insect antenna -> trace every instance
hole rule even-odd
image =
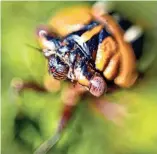
[[[27,44],[26,42],[26,46],[32,49],[34,49],[40,52],[42,52],[42,49],[41,49],[30,44]]]

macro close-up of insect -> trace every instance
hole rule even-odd
[[[136,59],[140,58],[141,54],[142,54],[143,40],[144,35],[141,27],[133,24],[119,14],[113,11],[109,12],[105,8],[101,2],[100,4],[95,4],[92,11],[88,8],[74,8],[74,10],[71,8],[59,13],[51,21],[50,28],[54,29],[57,34],[58,31],[59,37],[54,37],[51,31],[46,30],[42,29],[37,32],[38,34],[40,44],[44,55],[48,60],[49,71],[55,79],[62,80],[68,79],[73,82],[77,82],[88,89],[90,93],[96,96],[100,96],[107,91],[107,81],[114,81],[114,83],[120,87],[127,88],[131,87],[136,81],[138,77],[138,72],[136,69]],[[84,17],[83,22],[82,20],[82,16]],[[74,14],[76,18],[73,18]],[[72,15],[71,12],[74,12]]]
[[[44,96],[49,94],[56,95],[57,99],[63,104],[61,113],[59,113],[60,118],[54,126],[55,131],[53,135],[49,135],[49,139],[44,139],[45,141],[41,143],[35,143],[33,149],[33,154],[45,154],[51,151],[59,143],[67,127],[73,116],[79,102],[85,100],[90,100],[92,103],[91,108],[95,111],[99,113],[104,117],[112,121],[123,129],[122,119],[118,117],[132,117],[132,110],[127,106],[136,95],[133,89],[140,86],[146,72],[139,68],[139,63],[143,57],[144,49],[146,42],[146,36],[145,23],[139,24],[141,22],[134,22],[124,14],[118,11],[112,2],[96,2],[91,5],[77,5],[64,7],[56,11],[56,12],[53,16],[49,16],[49,22],[47,23],[38,25],[35,23],[32,29],[36,30],[34,38],[37,44],[28,43],[24,43],[27,49],[34,50],[34,54],[38,56],[39,53],[44,62],[46,62],[46,76],[42,85],[36,80],[17,76],[11,79],[10,85],[11,91],[11,95],[9,92],[9,98],[12,102],[20,99],[17,98],[25,97],[25,91],[32,91],[40,94],[40,99],[44,100]],[[15,133],[18,138],[20,138],[20,142],[23,143],[24,132],[22,135],[16,130],[23,128],[22,123],[22,117],[27,117],[28,112],[19,104],[17,105],[20,109],[15,121]],[[123,100],[126,104],[120,104],[112,103],[112,98],[115,102],[118,93],[120,93],[119,98]],[[29,123],[34,118],[23,118]],[[32,122],[31,125],[37,129],[41,129]],[[38,60],[35,56],[33,60],[37,63]],[[129,96],[127,99],[127,91],[131,92]],[[51,123],[49,119],[46,117],[46,121]],[[42,67],[38,69],[42,72]],[[52,107],[50,111],[54,112]],[[28,100],[32,98],[27,97]]]

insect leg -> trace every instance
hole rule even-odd
[[[124,37],[123,37],[125,41],[131,44],[135,54],[136,58],[137,59],[138,59],[142,56],[143,46],[144,38],[145,36],[144,31],[142,27],[142,26],[134,24],[134,23],[130,21],[125,17],[118,12],[114,11],[113,11],[109,13],[117,22],[123,30],[124,32]]]
[[[106,67],[109,61],[109,60],[113,55],[114,53],[115,55],[116,48],[116,44],[113,39],[109,36],[103,40],[101,44],[100,42],[100,44],[97,51],[96,59],[95,63],[96,67],[99,71],[103,71]]]
[[[59,121],[57,130],[55,134],[39,146],[39,148],[37,148],[37,150],[33,153],[36,154],[46,154],[51,148],[57,144],[62,134],[64,129],[68,123],[72,115],[72,112],[74,108],[74,106],[66,105],[64,105],[64,106],[61,117],[60,121]]]
[[[13,88],[13,90],[17,91],[19,93],[23,92],[23,91],[28,89],[31,90],[29,89],[39,92],[47,92],[47,90],[43,87],[37,83],[33,81],[23,81],[23,80],[19,78],[18,80],[18,78],[14,78],[11,83],[11,88]]]
[[[141,57],[143,49],[143,44],[145,35],[142,27],[138,25],[135,25],[124,16],[120,13],[116,11],[115,12],[115,7],[113,3],[114,2],[108,2],[110,1],[104,2],[99,2],[99,1],[94,4],[92,9],[93,13],[94,14],[98,16],[103,16],[101,15],[107,14],[111,15],[120,26],[123,29],[124,33],[124,40],[127,42],[131,43],[132,47],[133,47],[136,58],[139,59]]]
[[[110,60],[107,67],[106,68],[103,73],[105,77],[109,80],[113,80],[114,78],[117,74],[119,70],[118,68],[119,68],[120,57],[120,53],[116,53]]]
[[[138,76],[138,73],[136,69],[136,58],[134,54],[134,52],[130,44],[124,41],[123,36],[124,36],[124,32],[123,31],[120,27],[111,16],[107,15],[99,16],[99,17],[95,15],[96,19],[97,20],[109,29],[112,34],[114,38],[117,42],[119,46],[119,48],[118,52],[120,52],[121,56],[121,60],[120,71],[118,75],[114,81],[115,83],[121,87],[128,88],[132,86],[135,82]]]
[[[76,106],[76,104],[78,101],[79,100],[75,98],[77,98],[83,93],[85,92],[84,88],[80,85],[78,83],[75,87],[71,86],[66,89],[65,90],[63,94],[64,99],[62,99],[64,104],[63,109],[61,113],[61,116],[58,125],[55,135],[54,135],[51,137],[41,145],[40,146],[35,152],[34,154],[46,154],[53,146],[57,144],[64,130],[67,125],[73,114],[73,112]]]

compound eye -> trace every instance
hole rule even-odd
[[[67,79],[67,76],[69,69],[68,67],[62,65],[60,66],[59,66],[55,68],[51,68],[51,72],[54,78],[58,80],[63,80]]]
[[[55,57],[51,57],[49,60],[49,72],[52,74],[55,79],[59,80],[63,80],[67,79],[67,76],[69,69],[68,65],[63,62],[58,59],[60,58]]]
[[[107,88],[107,85],[103,78],[99,76],[94,76],[94,78],[89,82],[91,83],[89,91],[90,91],[90,93],[97,97],[101,96],[102,94],[106,92]]]

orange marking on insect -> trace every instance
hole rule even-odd
[[[80,29],[85,25],[89,23],[92,19],[90,8],[88,5],[86,6],[79,6],[72,8],[71,7],[63,9],[60,11],[56,13],[55,17],[53,17],[50,21],[50,26],[61,36],[65,36],[71,33]]]
[[[116,51],[116,44],[114,40],[113,41],[112,37],[108,36],[110,37],[105,38],[101,44],[99,45],[97,53],[96,58],[95,64],[97,69],[101,71],[103,71],[108,62],[111,57]]]
[[[95,35],[100,32],[103,27],[102,25],[99,25],[90,30],[82,34],[81,37],[83,40],[85,42],[89,40]]]

